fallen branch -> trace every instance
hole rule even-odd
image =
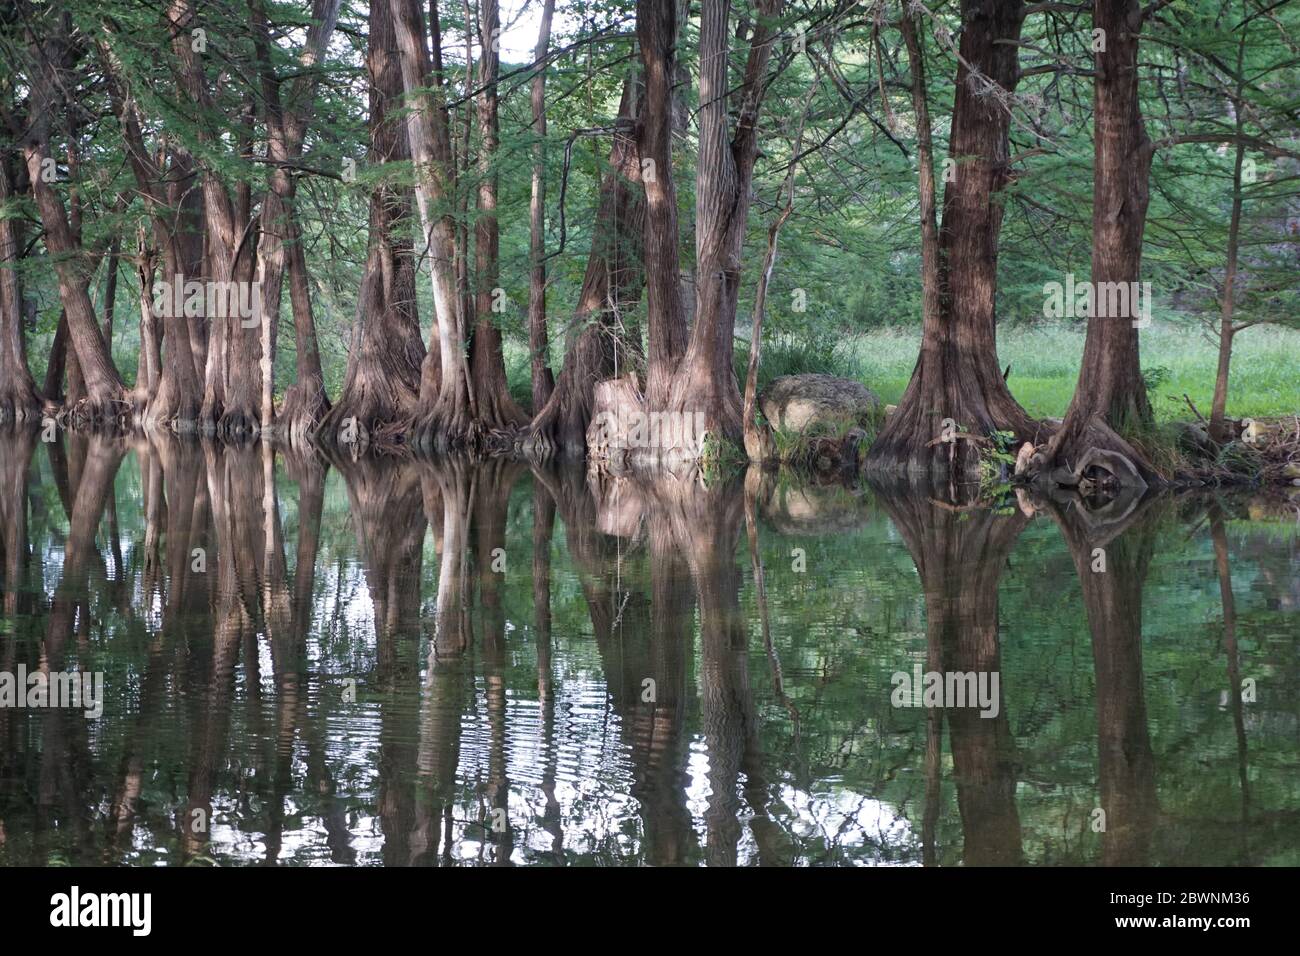
[[[1185,402],[1199,421],[1208,428],[1208,424],[1206,420],[1197,409],[1193,402],[1188,395],[1184,393]]]

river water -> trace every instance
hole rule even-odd
[[[512,461],[337,460],[161,439],[0,437],[0,673],[15,689],[70,670],[103,680],[94,709],[0,697],[0,864],[281,865],[663,865],[1300,864],[1300,501],[1262,495],[1156,497],[1098,507],[1008,495],[986,504],[967,495],[809,484],[787,475],[595,480],[579,467],[537,469]],[[945,693],[923,694],[930,673]]]

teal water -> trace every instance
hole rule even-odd
[[[207,445],[62,437],[49,445],[27,436],[0,438],[0,673],[73,670],[103,674],[102,715],[67,707],[0,707],[0,865],[663,865],[1300,864],[1300,530],[1296,502],[1262,497],[1164,497],[1097,514],[1077,504],[1009,498],[992,506],[752,475],[708,481],[591,479],[582,469],[536,470],[517,462],[338,461]],[[895,675],[919,670],[997,675],[995,708],[895,706]]]

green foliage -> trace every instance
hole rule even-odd
[[[1180,416],[1183,392],[1207,407],[1215,371],[1200,334],[1214,338],[1223,300],[1225,258],[1234,194],[1242,200],[1239,273],[1234,292],[1236,322],[1266,324],[1237,336],[1230,401],[1234,415],[1295,411],[1294,340],[1266,326],[1298,326],[1300,288],[1294,280],[1297,243],[1300,70],[1291,48],[1300,32],[1300,7],[1291,3],[1260,9],[1232,0],[1186,0],[1156,13],[1143,27],[1141,105],[1155,149],[1141,271],[1156,297],[1156,326],[1142,331],[1142,349],[1158,418]],[[896,25],[839,15],[825,37],[832,70],[789,47],[789,39],[830,13],[816,4],[785,9],[758,130],[761,145],[738,283],[741,340],[787,170],[795,162],[793,213],[782,229],[767,304],[761,385],[780,375],[815,370],[862,379],[886,401],[898,399],[916,361],[921,302],[915,125],[907,64]],[[128,257],[149,215],[132,175],[104,73],[110,61],[139,112],[146,146],[186,151],[234,194],[247,189],[254,214],[267,185],[265,101],[248,10],[202,4],[198,19],[210,43],[202,63],[212,102],[203,109],[183,90],[167,24],[150,3],[65,1],[32,9],[53,32],[65,10],[78,36],[104,45],[78,44],[63,75],[68,103],[50,116],[51,153],[59,158],[57,191],[68,207],[77,194],[84,248],[98,254],[118,235]],[[1043,320],[1043,283],[1089,275],[1093,210],[1089,14],[1067,8],[1027,17],[1019,57],[1024,72],[1011,103],[1011,177],[994,198],[1003,208],[996,295],[1002,364],[1012,364],[1011,389],[1032,415],[1061,415],[1074,385],[1082,326]],[[368,161],[367,5],[345,2],[310,108],[312,116],[295,182],[327,391],[338,394],[357,319],[356,298],[366,251],[369,193],[378,183],[411,184],[412,164]],[[624,81],[638,72],[631,0],[602,0],[579,8],[560,2],[547,67],[547,139],[541,141],[546,185],[547,306],[557,372],[587,262],[612,123]],[[531,390],[522,351],[528,290],[531,172],[536,136],[527,100],[534,8],[513,29],[503,68],[500,147],[485,168],[499,183],[500,283],[511,306],[495,319],[505,335],[511,395],[525,405]],[[458,145],[460,176],[448,212],[473,233],[480,137],[472,122],[475,78],[466,72],[464,8],[441,4],[445,92]],[[27,332],[32,368],[40,380],[62,307],[29,197],[19,196],[4,213],[19,222],[24,256],[16,268],[38,318]],[[935,25],[957,32],[959,11],[948,4],[922,23],[936,157],[946,157],[957,61]],[[682,271],[694,275],[697,84],[677,87],[686,124],[673,141]],[[286,96],[297,73],[309,8],[269,1],[270,66]],[[138,287],[128,260],[120,263],[113,353],[129,383],[138,364]],[[34,68],[29,50],[5,33],[3,98],[20,109]],[[275,386],[281,394],[294,380],[287,298],[282,310]],[[686,74],[698,76],[698,21],[688,18],[677,51]],[[427,332],[432,311],[428,281],[418,282],[416,308]],[[105,266],[90,277],[91,296],[102,313]],[[743,382],[748,346],[737,342],[735,369]],[[1238,115],[1244,173],[1236,177]],[[793,139],[802,125],[804,149],[796,158]],[[354,180],[341,175],[347,160],[357,164]]]
[[[1015,436],[1013,432],[1005,431],[996,431],[988,436],[989,444],[980,446],[979,463],[979,482],[981,498],[990,499],[999,497],[1009,489],[1009,482],[1016,459]]]
[[[758,386],[760,390],[774,379],[783,376],[811,373],[821,373],[854,378],[857,369],[851,354],[851,345],[824,335],[817,338],[805,336],[782,336],[764,341],[758,375]],[[743,385],[747,376],[750,353],[748,338],[737,338],[733,355],[733,365],[738,381]]]

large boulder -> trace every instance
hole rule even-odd
[[[759,408],[766,419],[774,428],[787,433],[800,433],[823,424],[832,428],[870,424],[879,413],[880,401],[874,393],[859,382],[827,374],[809,373],[777,377],[765,387],[758,398]]]

